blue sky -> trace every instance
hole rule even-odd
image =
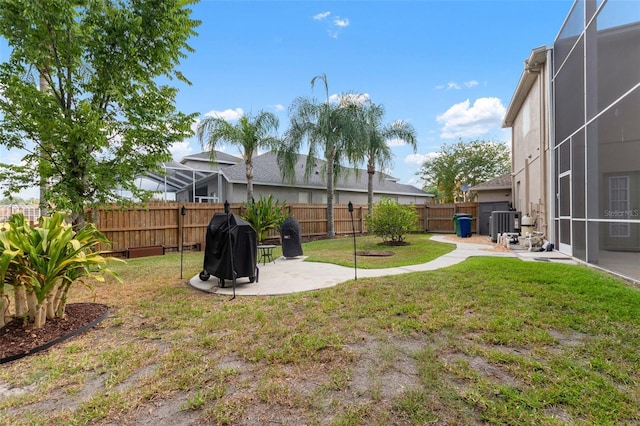
[[[280,119],[280,134],[288,128],[288,107],[296,97],[304,96],[325,97],[321,84],[312,89],[310,83],[313,76],[327,74],[330,94],[345,92],[367,93],[372,101],[385,106],[387,123],[399,119],[412,123],[418,134],[418,151],[415,155],[407,146],[393,145],[394,163],[389,173],[404,183],[420,185],[416,172],[425,158],[440,150],[441,145],[463,140],[481,139],[508,142],[511,135],[500,125],[523,69],[523,63],[533,48],[552,44],[574,0],[519,0],[473,1],[451,0],[375,1],[241,1],[201,0],[193,9],[193,17],[202,21],[197,36],[189,42],[196,51],[183,60],[180,69],[191,82],[191,86],[179,85],[178,108],[187,113],[216,114],[231,118],[264,110],[276,113]],[[172,147],[175,160],[203,150],[198,141],[192,138]],[[234,148],[221,145],[221,151],[237,154]],[[7,48],[1,48],[0,61],[8,58]],[[0,156],[9,158],[9,154],[0,147]]]

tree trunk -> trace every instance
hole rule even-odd
[[[63,319],[64,313],[64,306],[61,312],[60,305],[63,299],[64,294],[65,286],[58,283],[55,287],[55,294],[53,300],[53,308],[56,316]],[[62,311],[62,316],[61,314]]]
[[[33,328],[35,329],[39,329],[45,326],[47,314],[46,316],[46,306],[42,304],[37,304],[35,308],[35,320],[33,323]]]
[[[333,149],[327,157],[327,225],[327,234],[328,238],[335,238],[334,215],[334,154]]]
[[[47,319],[53,319],[56,317],[55,294],[56,296],[58,284],[55,284],[53,288],[48,292],[44,302],[45,303]]]
[[[82,213],[71,213],[73,229],[77,231],[77,230],[81,229],[85,226],[86,222],[86,218],[84,212],[80,212]]]
[[[65,317],[65,311],[67,299],[67,293],[70,286],[69,282],[65,282],[64,285],[60,285],[57,292],[55,300],[56,311],[57,317],[61,319]]]
[[[373,180],[375,172],[375,171],[371,172],[369,169],[368,174],[368,184],[367,182],[368,188],[368,215],[372,215],[373,211]]]
[[[65,313],[67,299],[65,294],[65,296],[61,298],[57,306],[56,314],[58,318],[63,319],[65,318],[66,312]]]
[[[250,158],[245,161],[246,172],[247,184],[247,204],[251,203],[253,200],[253,179],[254,173],[252,159]]]
[[[27,313],[30,321],[34,323],[37,319],[38,312],[37,308],[39,305],[37,301],[37,297],[34,291],[31,290],[26,292],[27,307],[28,309]]]
[[[0,297],[0,327],[4,327],[6,323],[5,322],[5,317],[7,316],[9,307],[10,300],[7,294],[1,294]]]
[[[14,286],[15,315],[18,318],[23,318],[27,312],[27,303],[26,290],[23,285]]]
[[[47,155],[45,151],[45,147],[40,147],[39,160],[40,164],[39,165],[40,178],[39,179],[39,200],[40,216],[46,216],[48,213],[48,206],[47,202],[45,198],[45,192],[47,188],[47,183],[46,178],[43,174],[41,170],[43,166],[42,163],[46,163],[48,160]],[[39,70],[40,74],[39,83],[40,91],[44,92],[49,88],[46,78],[45,70]]]

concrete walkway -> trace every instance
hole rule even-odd
[[[484,244],[453,242],[440,235],[436,235],[431,239],[445,243],[456,244],[456,249],[451,252],[429,262],[423,264],[381,269],[357,269],[326,263],[304,262],[304,257],[290,258],[278,257],[272,263],[258,264],[259,272],[258,281],[250,283],[248,278],[243,277],[236,280],[236,296],[278,295],[312,290],[330,287],[355,278],[356,272],[358,278],[363,278],[395,275],[414,272],[434,270],[450,266],[459,263],[472,256],[520,257],[524,260],[539,260],[558,261],[575,263],[568,257],[556,252],[529,252],[525,250],[495,251],[490,243]],[[202,281],[197,274],[188,283],[193,287],[211,293],[233,295],[232,282],[227,280],[224,288],[219,287],[219,279],[213,276],[206,281]]]

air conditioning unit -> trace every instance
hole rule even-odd
[[[520,224],[521,212],[517,211],[492,211],[490,218],[490,231],[491,241],[496,242],[499,234],[508,233],[520,233]]]

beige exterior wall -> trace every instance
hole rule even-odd
[[[512,192],[510,188],[508,189],[482,190],[477,192],[477,203],[492,202],[512,202]]]
[[[548,235],[547,213],[549,202],[549,162],[550,154],[546,128],[547,122],[546,118],[547,110],[545,75],[546,67],[542,67],[517,114],[512,127],[512,162],[513,184],[513,205],[516,210],[535,219],[536,230]]]
[[[284,201],[291,203],[299,203],[322,204],[327,202],[326,189],[308,188],[303,187],[297,188],[274,186],[254,185],[254,196],[257,200],[261,195],[267,197],[271,194],[275,200]],[[213,196],[214,194],[219,197],[219,202],[229,201],[231,203],[240,203],[246,201],[246,184],[233,184],[223,183],[222,196],[218,190],[217,181],[214,179],[208,186],[205,194],[204,188],[199,188],[196,193],[197,196]],[[366,192],[347,192],[338,190],[335,195],[334,204],[346,204],[350,201],[354,204],[362,205],[367,204],[368,196]],[[374,194],[374,203],[379,201],[382,196],[396,200],[399,204],[424,204],[430,201],[430,197],[423,197],[399,194],[387,195],[382,195]],[[191,191],[183,191],[176,194],[176,201],[181,202],[191,202]]]
[[[327,195],[326,190],[322,189],[301,188],[293,188],[274,186],[269,187],[261,186],[254,186],[254,197],[258,198],[261,194],[266,197],[272,194],[274,199],[291,203],[300,203],[323,204],[327,202]],[[348,192],[337,190],[335,194],[334,204],[346,204],[350,201],[354,204],[362,205],[367,204],[368,196],[366,192]],[[429,198],[396,194],[385,196],[395,200],[401,204],[423,204],[428,202]],[[240,184],[234,184],[233,197],[233,202],[241,202],[246,200],[246,185]],[[380,200],[382,196],[376,194],[374,197],[374,203]]]

